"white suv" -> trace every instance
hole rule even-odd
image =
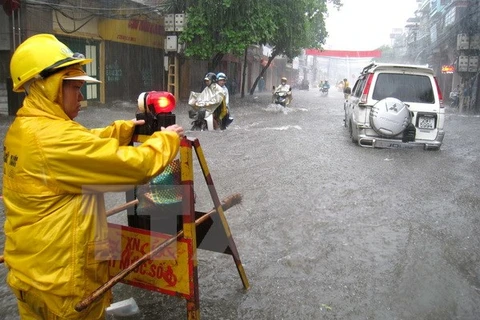
[[[349,130],[352,141],[364,147],[393,148],[408,148],[419,147],[432,150],[439,150],[444,137],[444,129],[445,111],[442,99],[442,95],[432,69],[422,66],[379,63],[372,63],[364,68],[353,88],[350,96],[345,102],[345,125]]]

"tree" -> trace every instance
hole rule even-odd
[[[265,0],[260,1],[256,0],[194,0],[188,2],[187,14],[188,18],[186,27],[180,37],[180,41],[186,43],[184,55],[209,61],[209,70],[214,70],[225,54],[230,53],[236,55],[242,55],[244,51],[249,45],[257,43],[263,38],[269,38],[276,28],[271,12],[268,7],[270,2]]]
[[[261,72],[262,76],[275,57],[279,55],[286,55],[290,60],[299,55],[303,48],[320,48],[328,34],[325,29],[324,16],[327,12],[327,3],[333,4],[337,9],[341,7],[341,0],[192,0],[187,2],[183,0],[178,0],[176,7],[180,7],[179,3],[184,3],[188,17],[187,25],[180,37],[180,41],[186,44],[184,54],[188,57],[193,57],[209,61],[208,70],[214,70],[225,54],[229,53],[240,56],[245,52],[250,45],[258,44],[263,45],[270,44],[273,48],[273,52],[266,65]],[[258,76],[250,92],[252,95],[258,81]]]
[[[263,76],[276,56],[282,55],[287,57],[289,61],[300,55],[304,48],[315,48],[320,49],[328,35],[325,26],[324,15],[328,13],[327,3],[331,3],[338,10],[342,5],[340,0],[304,0],[290,1],[286,0],[280,1],[276,0],[277,4],[274,8],[277,25],[276,31],[271,37],[262,39],[260,44],[269,44],[272,48],[272,53],[250,90],[252,96],[259,80]]]

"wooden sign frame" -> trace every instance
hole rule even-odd
[[[181,230],[176,236],[176,240],[146,262],[127,275],[121,282],[134,286],[174,296],[179,296],[185,298],[187,303],[187,320],[200,320],[200,306],[198,276],[197,248],[231,255],[234,261],[241,279],[244,289],[249,289],[249,283],[224,213],[224,206],[219,198],[198,139],[185,137],[181,140],[180,149],[180,166],[182,193],[182,223]],[[168,240],[172,239],[175,235],[168,234],[132,227],[109,224],[111,239],[113,259],[110,263],[110,272],[112,276],[126,268],[139,256]],[[215,208],[210,213],[195,211],[193,150],[194,149],[199,162]],[[127,209],[129,217],[129,223],[135,220],[136,212],[136,207]],[[135,200],[135,192],[127,192],[127,202]]]

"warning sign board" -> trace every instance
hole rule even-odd
[[[193,272],[193,262],[189,258],[193,252],[192,243],[189,239],[179,238],[153,258],[141,265],[121,281],[124,283],[146,289],[172,295],[181,295],[188,299],[191,295],[192,291],[190,279]],[[111,249],[112,257],[109,268],[109,273],[111,277],[123,270],[156,247],[173,237],[169,235],[121,225],[109,224],[109,238]]]

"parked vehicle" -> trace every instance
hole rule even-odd
[[[364,68],[352,89],[352,93],[345,102],[345,125],[349,131],[352,141],[364,147],[395,148],[404,148],[421,147],[425,149],[436,150],[440,149],[445,134],[444,129],[445,113],[442,94],[432,69],[424,66],[377,63],[372,63]]]

